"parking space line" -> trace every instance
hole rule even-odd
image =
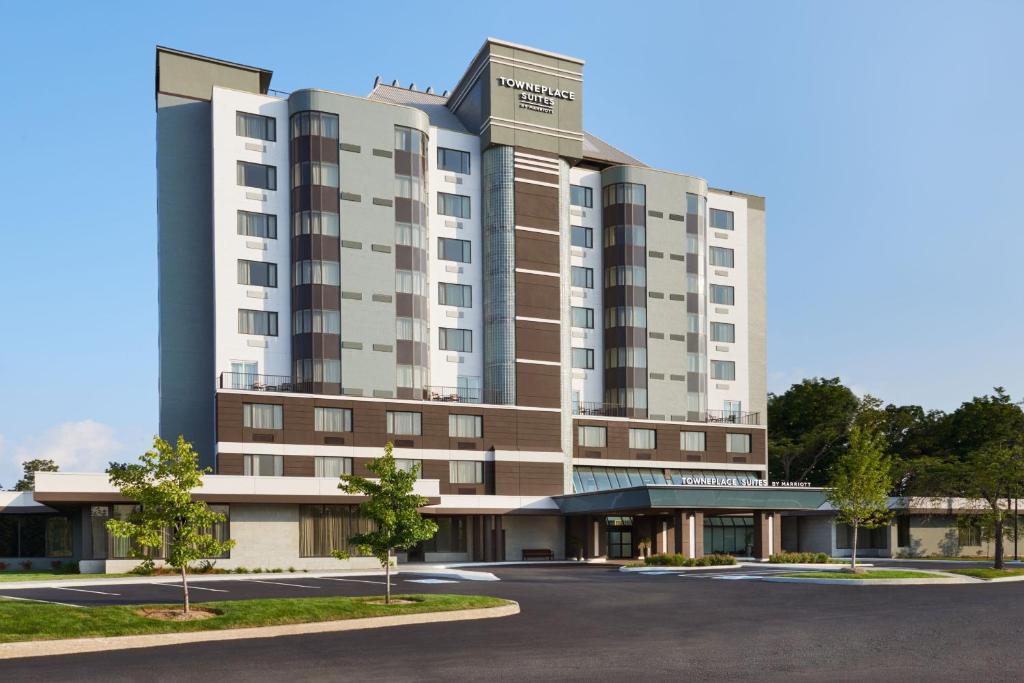
[[[111,596],[120,596],[120,594],[100,591],[91,590],[76,588],[58,587],[54,587],[53,590],[59,590],[81,592],[88,593]]]
[[[372,584],[385,585],[385,582],[381,581],[362,580],[358,579],[353,579],[330,577],[315,577],[323,580],[339,581],[346,582],[355,582]]]
[[[307,588],[319,589],[319,586],[313,586],[280,582],[270,581],[251,579],[241,579],[244,581],[266,584],[286,586],[294,587]]]
[[[4,599],[35,602],[63,606],[81,608],[85,609],[85,606],[76,604],[28,598],[5,595],[0,595],[0,598]]]
[[[222,589],[207,588],[202,586],[193,585],[189,584],[189,590],[202,590],[214,592],[229,592],[229,591]],[[165,586],[175,588],[180,588],[182,587],[180,583],[158,583],[150,585]]]

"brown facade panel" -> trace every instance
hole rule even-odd
[[[560,414],[546,411],[517,411],[518,419],[516,441],[520,450],[549,451],[560,451],[561,425]]]
[[[243,475],[244,471],[243,458],[243,454],[218,453],[216,460],[216,473],[220,475]]]
[[[559,238],[554,235],[530,232],[520,230],[515,233],[515,262],[517,267],[555,273],[559,273],[560,259]]]
[[[516,272],[516,280],[515,315],[520,316],[556,320],[560,319],[560,278],[530,273],[522,273]]]
[[[574,419],[573,456],[577,458],[599,458],[638,461],[636,466],[643,466],[643,460],[683,462],[702,462],[718,464],[739,464],[764,465],[766,461],[766,430],[737,426],[728,426],[704,424],[665,424],[620,420]],[[578,427],[582,425],[606,427],[606,447],[600,448],[578,445]],[[629,428],[656,429],[656,447],[652,449],[629,449]],[[705,450],[700,453],[680,450],[682,431],[705,432]],[[751,453],[726,453],[726,436],[730,433],[751,435]]]
[[[531,170],[520,168],[515,168],[515,179],[522,179],[531,180],[548,183],[558,184],[560,180],[558,172],[551,172]]]
[[[523,359],[556,362],[560,362],[560,324],[542,323],[527,321],[516,321],[516,356]]]
[[[517,363],[516,371],[517,405],[535,407],[558,408],[560,404],[560,366],[541,365],[530,363]]]
[[[285,455],[283,458],[283,476],[289,476],[312,477],[315,473],[315,462],[314,457],[308,456],[291,456]]]
[[[563,467],[561,463],[546,463],[495,461],[495,495],[559,495],[563,493]]]

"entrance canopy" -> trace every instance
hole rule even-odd
[[[622,489],[565,495],[554,498],[563,514],[610,514],[659,509],[695,509],[720,512],[814,510],[825,502],[825,490],[821,488],[756,486],[752,487],[720,487],[650,485]]]

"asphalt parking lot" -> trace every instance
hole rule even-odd
[[[1024,583],[869,587],[778,584],[736,578],[781,569],[762,567],[644,575],[621,573],[606,565],[492,567],[500,582],[411,583],[415,575],[398,575],[397,592],[485,593],[518,600],[523,613],[507,618],[257,640],[248,640],[0,662],[0,680],[152,681],[375,680],[445,681],[462,680],[733,680],[749,677],[764,681],[878,680],[904,681],[1019,680],[1024,654],[1019,645],[1023,636]],[[272,574],[196,585],[228,591],[224,593],[194,591],[197,600],[315,595],[358,595],[378,593],[384,585],[320,579],[274,579]],[[179,599],[177,588],[133,585],[96,588],[115,595],[80,594],[68,599],[76,603],[151,602],[158,592],[168,602]]]

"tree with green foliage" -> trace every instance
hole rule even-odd
[[[887,525],[891,519],[891,512],[888,507],[888,497],[891,486],[891,461],[885,450],[885,443],[882,435],[871,427],[857,424],[850,429],[848,449],[840,455],[833,466],[827,496],[837,513],[836,521],[851,526],[853,534],[851,548],[851,568],[856,571],[858,533],[859,527],[874,528]]]
[[[202,476],[212,470],[200,468],[197,451],[180,435],[174,448],[160,437],[154,437],[154,448],[141,456],[138,463],[111,463],[107,471],[110,480],[125,498],[138,504],[135,509],[125,520],[109,520],[106,525],[109,533],[120,538],[128,538],[147,555],[166,548],[166,563],[180,571],[183,591],[183,612],[190,612],[187,572],[189,563],[222,554],[235,545],[233,540],[218,540],[213,535],[213,525],[226,521],[225,515],[210,510],[205,502],[193,499],[193,491],[203,485]]]
[[[23,492],[34,490],[36,472],[58,472],[59,466],[51,459],[33,459],[22,462],[23,472],[23,477],[15,485],[14,490]]]
[[[432,539],[439,529],[434,521],[425,519],[418,510],[429,503],[428,499],[413,492],[419,469],[419,464],[408,470],[399,469],[393,455],[393,444],[388,442],[383,456],[371,461],[367,467],[377,477],[376,481],[353,475],[342,475],[339,487],[347,493],[365,495],[369,498],[358,507],[360,515],[374,523],[374,530],[352,536],[350,542],[362,552],[376,557],[385,569],[386,582],[385,603],[390,603],[391,595],[390,572],[392,550],[409,550],[419,542]],[[346,559],[348,554],[340,550],[332,554],[339,559]]]
[[[965,402],[950,415],[948,437],[951,453],[956,459],[965,460],[981,449],[992,446],[1001,447],[1010,447],[1021,442],[1024,437],[1024,412],[1019,404],[1015,403],[1002,387],[995,387],[993,394],[973,398],[970,402]]]

